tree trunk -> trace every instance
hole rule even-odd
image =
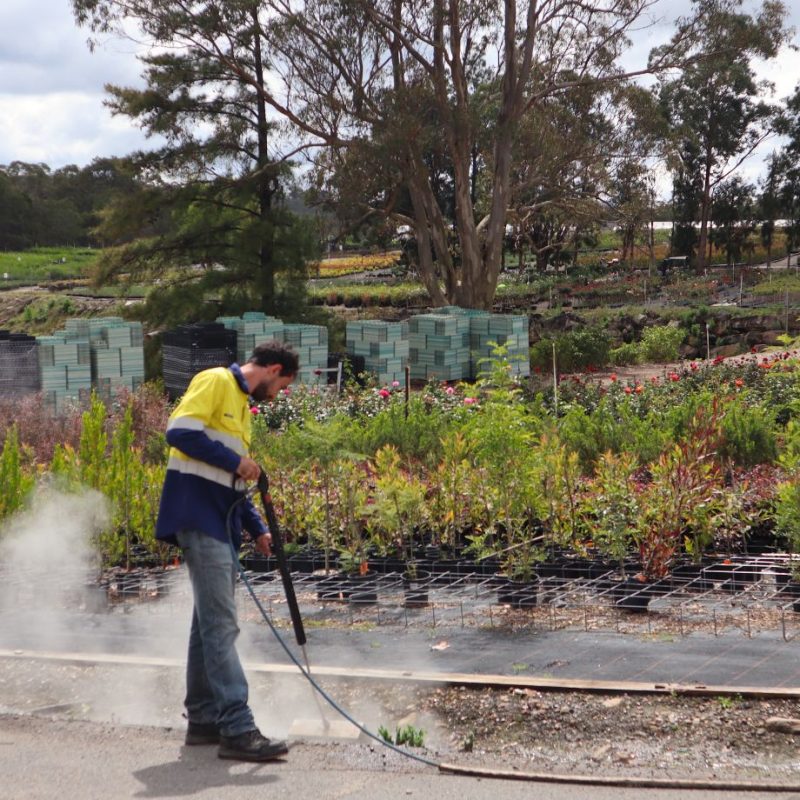
[[[706,154],[703,187],[703,193],[701,201],[700,216],[700,237],[698,245],[698,262],[697,267],[698,271],[704,270],[708,262],[707,260],[706,249],[708,245],[708,220],[710,212],[710,197],[711,193],[710,180],[712,164],[712,154],[707,150]]]
[[[269,131],[263,90],[257,93],[257,111],[258,117],[257,140],[258,197],[260,229],[258,261],[261,310],[267,313],[275,313],[274,238],[274,228],[270,223],[273,200],[275,193],[274,170],[270,168],[270,161],[268,149],[268,135]],[[264,87],[264,78],[260,36],[258,32],[257,12],[254,11],[255,32],[254,39],[254,58],[256,79],[259,87]]]

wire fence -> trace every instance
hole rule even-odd
[[[310,625],[411,627],[437,629],[476,627],[538,631],[570,630],[683,636],[700,633],[722,636],[734,634],[753,638],[768,631],[791,643],[800,633],[800,586],[791,580],[788,555],[747,557],[679,570],[656,584],[646,585],[624,582],[612,571],[573,576],[551,575],[520,586],[501,577],[458,569],[419,574],[413,581],[398,571],[353,578],[338,572],[293,573],[293,581],[303,617]],[[0,611],[51,607],[74,614],[103,615],[137,613],[172,615],[191,605],[191,591],[185,567],[162,570],[111,571],[99,580],[83,571],[61,572],[50,579],[39,570],[0,571]],[[275,625],[290,627],[289,614],[278,572],[245,572]],[[240,583],[237,599],[241,621],[259,623],[259,614]]]

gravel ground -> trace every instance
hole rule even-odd
[[[392,732],[408,724],[425,732],[425,747],[416,751],[437,761],[500,769],[594,775],[800,782],[800,737],[773,730],[772,718],[800,718],[798,701],[723,697],[643,696],[448,687],[422,687],[412,684],[393,685],[379,682],[325,681],[325,689],[374,732],[380,724]],[[180,710],[184,679],[179,669],[100,665],[90,666],[37,660],[0,658],[0,714],[23,714],[62,720],[183,728]],[[307,696],[301,705],[285,676],[251,675],[251,696],[256,715],[266,733],[285,735],[287,723],[275,722],[298,713],[312,718],[314,707]],[[349,745],[355,760],[366,746],[371,752],[382,752],[376,744]]]

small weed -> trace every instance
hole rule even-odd
[[[384,741],[390,744],[394,744],[392,735],[386,727],[381,725],[379,727],[377,732],[379,737]]]
[[[475,731],[469,731],[466,735],[462,741],[461,745],[463,752],[472,752],[474,747],[475,739]]]
[[[394,737],[385,726],[381,725],[378,729],[378,735],[387,743],[401,746],[405,745],[411,747],[424,747],[425,733],[421,728],[417,728],[411,725],[406,725],[401,728],[397,728]]]
[[[530,665],[526,663],[513,663],[512,666],[512,670],[515,674],[519,674],[526,671],[530,668]]]
[[[738,703],[742,701],[741,695],[737,695],[733,696],[718,696],[716,700],[722,710],[730,710]]]

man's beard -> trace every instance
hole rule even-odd
[[[267,381],[262,381],[251,390],[250,394],[253,399],[258,402],[264,402],[273,399],[273,395],[271,389],[271,382]]]

